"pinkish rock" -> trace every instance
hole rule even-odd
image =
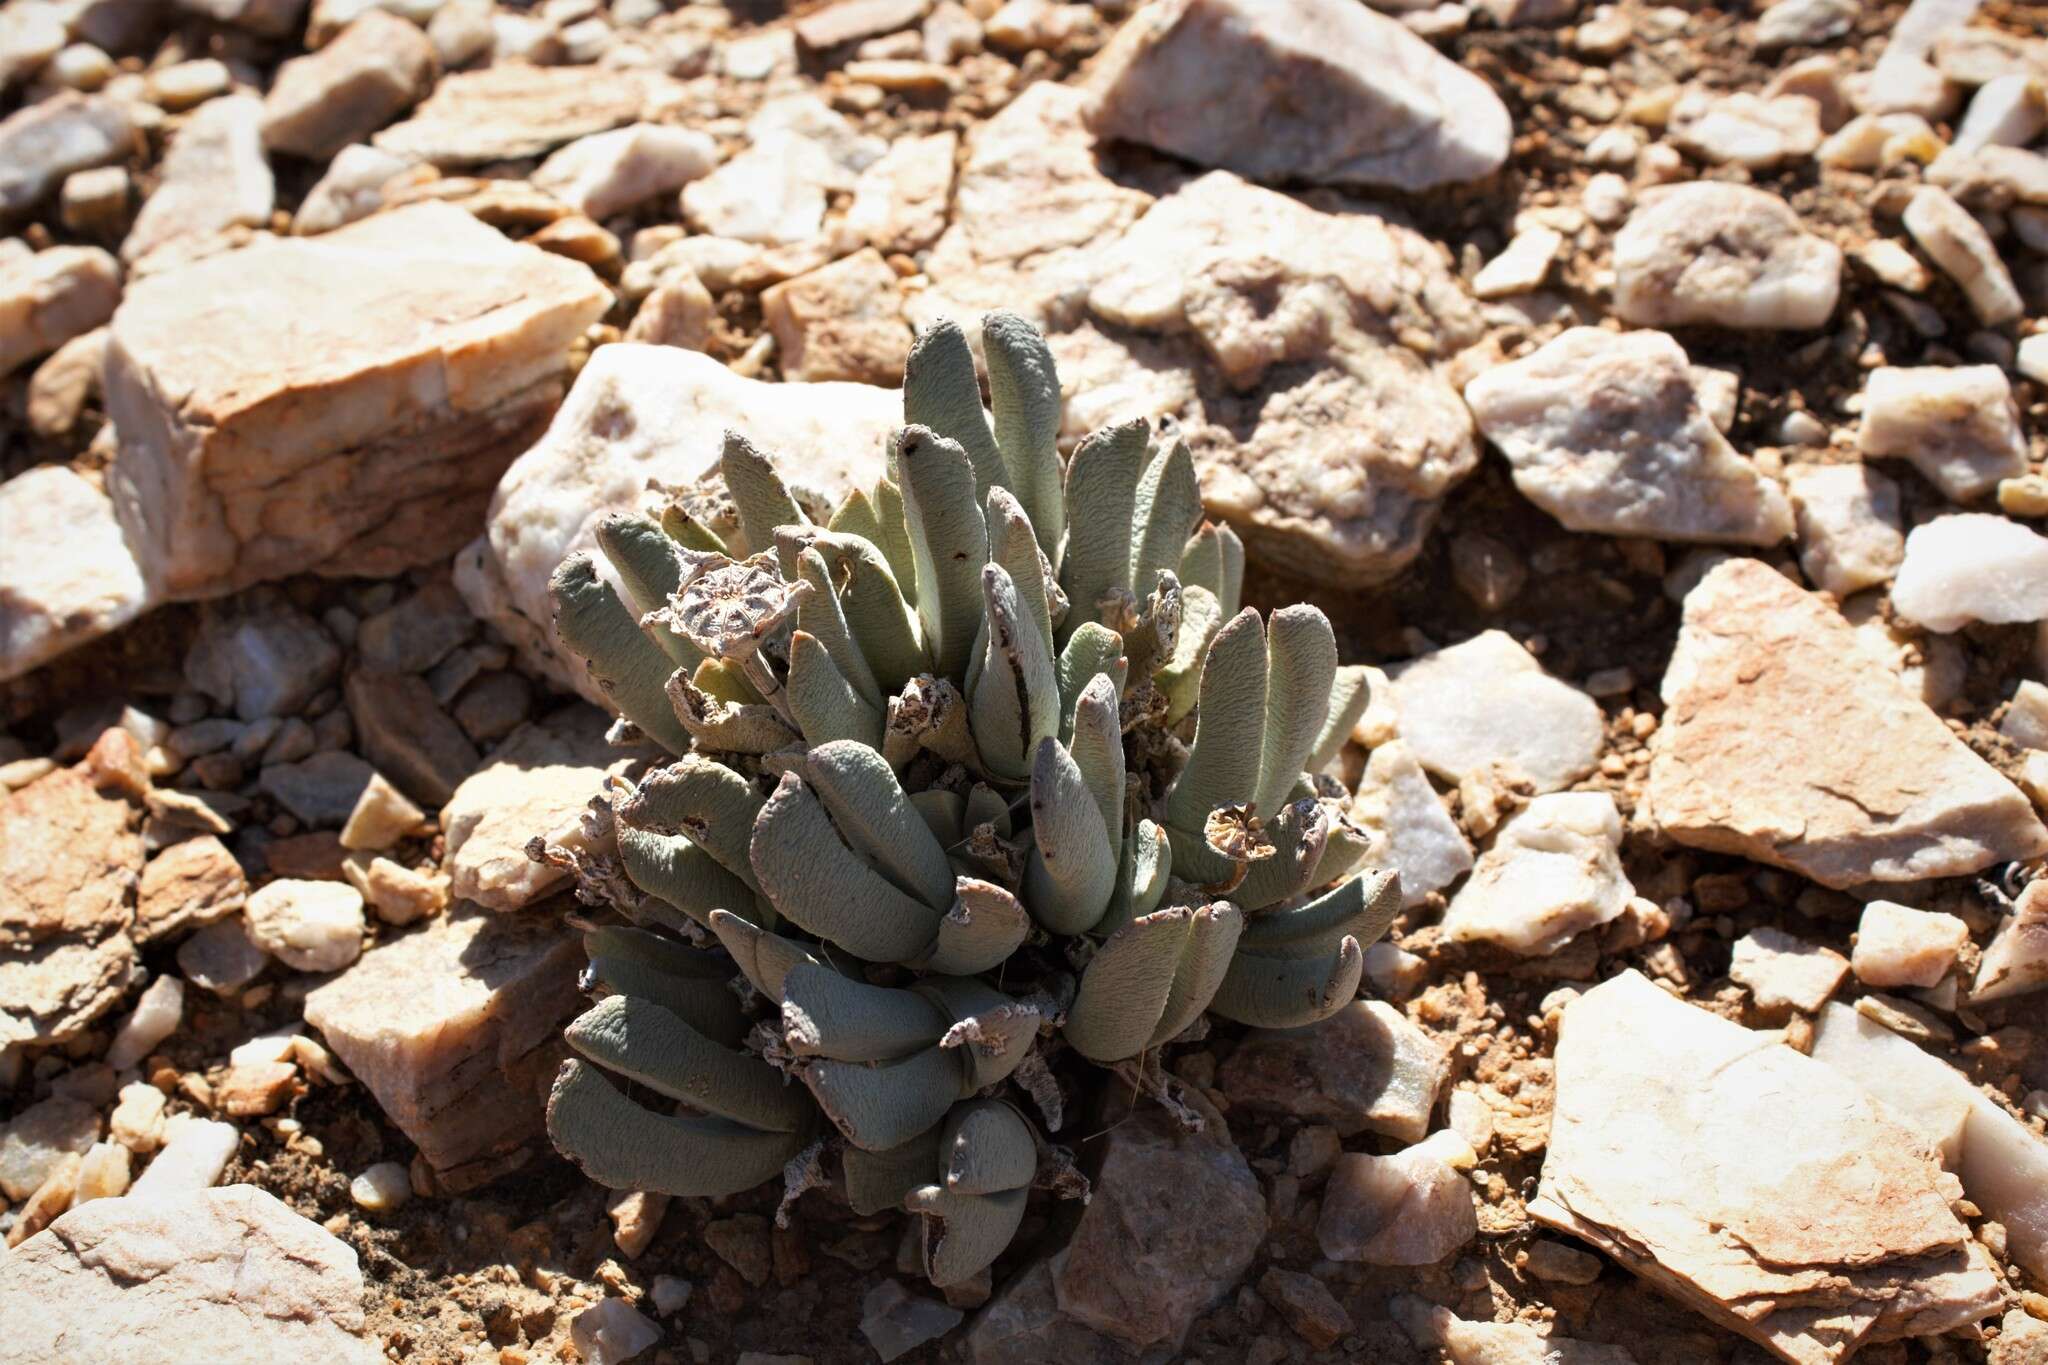
[[[1218,1073],[1218,1084],[1234,1106],[1286,1114],[1303,1120],[1331,1124],[1343,1137],[1369,1131],[1412,1143],[1423,1139],[1451,1063],[1446,1051],[1396,1009],[1382,1001],[1357,1000],[1312,1029],[1254,1031],[1243,1040]]]

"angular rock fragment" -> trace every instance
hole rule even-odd
[[[109,499],[97,484],[63,465],[40,465],[0,485],[0,681],[16,677],[135,618],[151,604],[151,595]]]
[[[1820,1014],[1811,1055],[1868,1090],[1894,1120],[1910,1130],[1924,1148],[1939,1153],[1944,1164],[1961,1179],[1966,1196],[2006,1229],[2008,1251],[2014,1260],[2035,1275],[2048,1274],[2048,1143],[1974,1086],[1960,1071],[1857,1011],[1835,1003]]]
[[[535,836],[574,847],[582,842],[577,823],[591,797],[603,788],[605,770],[617,757],[605,740],[606,716],[591,708],[577,705],[539,724],[525,725],[511,735],[456,790],[440,814],[453,895],[496,911],[520,910],[558,886],[566,875],[565,870],[531,860],[525,848]]]
[[[375,7],[364,12],[322,48],[282,63],[264,100],[261,124],[262,143],[271,150],[323,161],[381,128],[420,97],[434,78],[436,61],[432,44],[417,25]]]
[[[1621,1347],[1588,1342],[1549,1334],[1530,1324],[1464,1321],[1446,1309],[1403,1294],[1390,1301],[1390,1311],[1418,1346],[1440,1346],[1452,1365],[1638,1365],[1637,1357]]]
[[[1672,998],[1632,969],[1577,998],[1565,1011],[1556,1053],[1556,1105],[1538,1193],[1528,1209],[1542,1223],[1592,1243],[1653,1284],[1795,1365],[1828,1365],[1866,1344],[1939,1332],[1974,1322],[1996,1309],[2003,1295],[1997,1278],[1940,1191],[1940,1170],[1929,1154],[1853,1081],[1775,1040]]]
[[[477,912],[439,917],[402,936],[381,942],[345,972],[308,994],[304,1016],[451,1188],[460,1189],[496,1174],[504,1159],[541,1131],[545,1091],[560,1058],[555,1035],[579,1004],[576,978],[584,960],[579,936],[552,915],[510,919]]]
[[[1995,327],[2020,317],[2025,308],[2011,276],[1984,227],[1941,188],[1926,185],[1914,194],[1901,220],[1916,242],[1963,290],[1980,322]]]
[[[1986,946],[1969,996],[1973,1002],[1981,1003],[2011,997],[2048,987],[2048,884],[2038,880],[2030,884],[2018,900],[2013,913],[2000,926],[1990,943]]]
[[[1424,767],[1451,782],[1491,774],[1508,783],[1526,782],[1538,793],[1559,790],[1591,772],[1599,761],[1604,725],[1598,705],[1583,692],[1546,674],[1534,656],[1504,632],[1489,631],[1455,646],[1444,648],[1392,670],[1391,693],[1399,714],[1399,733]]]
[[[1973,753],[1884,666],[1857,651],[1855,630],[1835,612],[1758,560],[1730,559],[1712,569],[1686,597],[1682,633],[1661,687],[1667,708],[1655,744],[1647,798],[1657,824],[1679,842],[1784,867],[1831,887],[1967,874],[1994,863],[2048,852],[2048,834],[2025,797]]]
[[[356,668],[344,683],[344,694],[360,747],[374,765],[412,798],[429,807],[447,801],[458,785],[476,769],[481,756],[456,722],[438,705],[427,682],[415,675]]]
[[[1866,457],[1904,457],[1947,497],[1965,503],[1992,491],[2000,480],[2026,472],[2026,441],[2007,377],[1996,365],[1881,367],[1872,371],[1864,389],[1860,448]]]
[[[1819,103],[1807,96],[1794,94],[1766,96],[1743,91],[1724,93],[1696,86],[1688,88],[1671,108],[1667,128],[1670,143],[1711,163],[1739,165],[1752,170],[1764,170],[1789,160],[1810,156],[1822,143]]]
[[[1644,192],[1637,209],[1613,240],[1614,312],[1633,325],[1655,327],[1702,323],[1741,329],[1808,329],[1822,326],[1833,312],[1839,294],[1842,253],[1833,243],[1805,231],[1796,214],[1777,196],[1751,187],[1719,182],[1696,182]]]
[[[1160,200],[1096,262],[1101,272],[1087,295],[1090,312],[1114,325],[1190,339],[1214,367],[1201,399],[1202,420],[1186,424],[1210,513],[1231,521],[1251,552],[1283,568],[1362,584],[1384,579],[1415,556],[1444,493],[1474,469],[1478,456],[1469,411],[1432,365],[1479,336],[1477,310],[1433,243],[1368,208],[1319,209],[1216,171]]]
[[[320,179],[306,195],[293,219],[292,229],[295,236],[312,236],[327,232],[369,216],[384,205],[384,187],[414,164],[410,159],[361,143],[345,147],[332,160]]]
[[[849,381],[893,386],[901,383],[913,336],[904,318],[897,277],[874,248],[868,248],[821,268],[772,286],[761,294],[762,317],[777,340],[777,352],[785,378],[800,381]]]
[[[1590,327],[1570,329],[1526,358],[1484,371],[1464,391],[1482,433],[1508,457],[1517,489],[1571,530],[1685,541],[1770,545],[1792,534],[1793,516],[1784,494],[1736,451],[1706,414],[1684,351],[1669,335],[1653,331],[1618,333]]]
[[[1954,915],[1915,909],[1880,899],[1864,906],[1850,963],[1858,980],[1866,986],[1887,990],[1909,987],[1928,988],[1938,985],[1954,967],[1958,954],[1969,941],[1968,924]]]
[[[245,721],[297,716],[337,678],[342,651],[322,627],[303,612],[283,602],[267,601],[238,610],[207,611],[183,661],[187,683]]]
[[[1258,1184],[1219,1115],[1190,1089],[1186,1098],[1206,1119],[1201,1132],[1189,1132],[1163,1110],[1149,1104],[1107,1130],[1101,1169],[1091,1198],[1064,1250],[1051,1260],[1058,1307],[1070,1318],[1139,1351],[1155,1345],[1177,1346],[1196,1317],[1237,1283],[1263,1240],[1268,1216]]]
[[[341,751],[326,751],[298,763],[278,763],[264,766],[258,780],[259,787],[306,825],[316,828],[339,828],[344,825],[374,775],[374,769],[354,754]]]
[[[79,1206],[0,1261],[0,1296],[16,1304],[36,1303],[38,1312],[15,1314],[0,1342],[0,1363],[38,1365],[57,1360],[150,1361],[204,1360],[222,1365],[261,1365],[280,1360],[317,1360],[335,1365],[377,1365],[384,1353],[364,1334],[363,1281],[353,1249],[262,1190],[241,1184],[216,1190],[95,1200]]]
[[[902,421],[899,393],[857,384],[772,384],[741,377],[712,357],[671,347],[615,343],[594,352],[545,435],[508,470],[493,501],[487,535],[457,562],[457,585],[478,615],[498,626],[534,666],[596,701],[603,695],[586,678],[573,676],[555,657],[548,578],[568,553],[595,548],[595,525],[607,514],[639,507],[650,479],[672,486],[687,485],[716,465],[726,428],[741,430],[776,459],[783,478],[833,499],[882,474],[882,439]]]
[[[237,992],[256,978],[270,960],[268,955],[251,940],[243,920],[239,916],[215,922],[199,930],[178,947],[177,958],[179,970],[189,982],[215,994],[225,995]]]
[[[1802,571],[1815,586],[1840,598],[1891,579],[1904,555],[1904,538],[1900,530],[1900,501],[1897,483],[1863,464],[1798,464],[1787,470],[1787,480],[1797,527]]]
[[[333,972],[358,959],[364,927],[362,896],[348,885],[333,881],[274,880],[250,895],[244,918],[252,943],[295,969],[310,972]]]
[[[1366,865],[1398,871],[1404,906],[1415,906],[1449,885],[1473,867],[1473,849],[1435,792],[1409,744],[1396,739],[1373,747],[1350,811],[1352,819],[1377,836],[1375,848]]]
[[[1411,1143],[1422,1140],[1451,1063],[1447,1052],[1397,1010],[1384,1002],[1359,1000],[1310,1030],[1255,1030],[1238,1047],[1219,1072],[1218,1084],[1233,1104],[1331,1125],[1345,1138],[1368,1131]]]
[[[531,182],[593,220],[602,220],[660,195],[672,193],[711,171],[719,159],[716,145],[709,135],[698,130],[651,123],[638,123],[581,138],[551,154],[533,173]]]
[[[100,1117],[92,1106],[80,1100],[62,1096],[53,1096],[22,1108],[0,1131],[0,1192],[12,1200],[24,1200],[36,1191],[65,1157],[85,1153],[100,1136]]]
[[[1047,1261],[1037,1261],[1000,1286],[987,1307],[976,1317],[962,1339],[965,1358],[977,1365],[1038,1365],[1053,1359],[1065,1365],[1168,1365],[1180,1355],[1174,1347],[1164,1344],[1135,1355],[1121,1343],[1070,1318],[1060,1310],[1053,1287],[1052,1269]]]
[[[1093,68],[1087,119],[1098,136],[1145,143],[1203,165],[1262,180],[1386,186],[1412,191],[1489,176],[1505,161],[1512,131],[1507,110],[1491,87],[1393,20],[1346,0],[1156,0],[1128,20]]]
[[[506,240],[457,208],[427,203],[383,214],[316,239],[266,242],[146,278],[131,287],[112,328],[106,400],[122,439],[109,488],[147,572],[174,598],[210,596],[276,576],[307,572],[383,575],[439,557],[457,544],[505,462],[531,438],[560,394],[569,345],[604,308],[609,295],[585,267]]]
[[[101,325],[112,315],[121,295],[120,268],[109,254],[96,247],[60,246],[37,252],[0,257],[0,376],[28,362]]]
[[[1331,1172],[1317,1226],[1317,1243],[1330,1260],[1401,1266],[1434,1265],[1471,1241],[1479,1231],[1473,1189],[1459,1167],[1472,1165],[1475,1156],[1457,1135],[1444,1132],[1388,1156],[1349,1152],[1339,1157]]]
[[[2000,623],[2031,622],[2048,618],[2048,539],[2019,523],[1995,514],[1965,513],[1938,517],[1915,528],[1906,539],[1904,557],[1891,591],[1894,610],[1900,618],[1938,632],[1952,632],[1973,621]]]
[[[964,1319],[964,1314],[958,1309],[928,1298],[912,1295],[893,1279],[884,1279],[864,1296],[860,1330],[881,1361],[888,1362],[948,1333]]]
[[[924,264],[933,285],[913,319],[921,325],[946,315],[966,324],[992,308],[1010,309],[1050,331],[1072,324],[1105,263],[1101,250],[1143,213],[1152,196],[1109,179],[1098,163],[1092,138],[1082,122],[1083,92],[1051,81],[1034,83],[996,115],[970,132],[954,195],[950,222]]]
[[[649,71],[604,69],[588,66],[547,66],[505,62],[445,77],[407,120],[376,133],[373,144],[384,151],[447,168],[537,156],[583,137],[644,119],[652,119],[676,101],[681,87],[668,77]]]
[[[882,157],[861,172],[846,220],[847,226],[883,253],[914,252],[930,246],[946,228],[959,136],[950,130],[933,134],[898,138]]]
[[[1749,989],[1758,1008],[1767,1012],[1796,1010],[1809,1014],[1819,1011],[1849,971],[1849,961],[1825,946],[1808,943],[1771,926],[1761,926],[1740,938],[1734,946],[1729,973],[1731,979]]]
[[[0,123],[0,220],[22,214],[55,189],[72,173],[122,161],[139,147],[138,132],[125,105],[106,96],[65,92],[24,105]]]
[[[1541,956],[1556,951],[1577,934],[1617,919],[1635,893],[1619,861],[1622,825],[1612,797],[1603,792],[1556,792],[1537,797],[1503,826],[1492,847],[1482,853],[1470,877],[1453,898],[1441,926],[1451,941],[1491,943],[1523,955]]]
[[[176,240],[201,237],[232,228],[266,226],[275,204],[275,183],[261,143],[262,102],[253,95],[235,94],[210,100],[175,134],[164,156],[159,185],[143,204],[120,250],[124,261],[135,263]]]

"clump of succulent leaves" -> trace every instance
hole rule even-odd
[[[588,553],[570,556],[552,579],[557,632],[636,734],[674,756],[612,783],[577,837],[544,853],[576,866],[583,898],[620,912],[586,924],[587,987],[601,998],[566,1033],[573,1050],[548,1105],[553,1141],[602,1185],[701,1196],[733,1194],[783,1174],[794,1191],[819,1181],[834,1151],[856,1212],[904,1208],[923,1216],[925,1271],[942,1287],[974,1276],[1009,1245],[1035,1182],[1072,1190],[1078,1179],[1026,1115],[1025,1098],[1055,1130],[1063,1117],[1053,1064],[1074,1056],[1141,1076],[1165,1045],[1205,1030],[1204,1013],[1273,1028],[1313,1024],[1356,996],[1365,945],[1383,933],[1400,900],[1389,873],[1359,874],[1368,847],[1329,768],[1367,702],[1363,669],[1340,668],[1330,622],[1312,606],[1242,611],[1243,546],[1228,528],[1206,522],[1187,445],[1141,420],[1098,430],[1061,460],[1059,382],[1043,338],[1019,317],[995,313],[983,320],[989,411],[964,332],[943,322],[914,347],[885,477],[829,509],[792,493],[760,450],[729,434],[713,476],[662,496],[658,512],[608,517],[596,537],[623,596]]]

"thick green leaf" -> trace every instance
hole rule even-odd
[[[754,1129],[792,1133],[808,1128],[814,1108],[807,1094],[760,1057],[720,1045],[693,1030],[683,1019],[652,1001],[616,994],[598,1003],[567,1026],[564,1039],[581,1055],[608,1070],[700,1112],[728,1119]]]
[[[565,1063],[552,1088],[547,1107],[547,1128],[553,1143],[596,1183],[611,1189],[648,1191],[691,1197],[721,1197],[745,1192],[774,1178],[811,1140],[810,1132],[759,1131],[717,1116],[662,1116],[629,1100],[595,1066],[573,1060]]]
[[[565,560],[549,580],[557,637],[571,653],[584,660],[594,681],[620,714],[658,744],[679,755],[691,749],[691,736],[672,709],[665,686],[677,664],[643,632],[611,586],[598,576],[589,553],[578,553]]]
[[[1057,447],[1062,407],[1060,384],[1051,352],[1037,328],[1011,312],[991,312],[982,318],[982,338],[987,364],[996,438],[1007,473],[1006,484],[1026,512],[1048,560],[1056,563],[1064,527],[1063,473]]]
[[[1196,734],[1187,763],[1167,796],[1168,825],[1199,837],[1212,809],[1252,801],[1258,786],[1266,704],[1268,663],[1265,635],[1256,610],[1246,609],[1220,629],[1209,649],[1202,675]]]
[[[978,509],[990,486],[1010,483],[1004,462],[982,406],[973,353],[962,329],[950,319],[941,319],[916,339],[906,362],[904,385],[904,418],[907,425],[924,427],[958,444],[971,463],[975,481],[974,504]],[[924,591],[920,573],[920,595]]]
[[[1324,728],[1337,671],[1337,653],[1333,630],[1326,616],[1314,606],[1299,604],[1273,612],[1268,628],[1270,658],[1259,779],[1254,802],[1257,814],[1271,817],[1285,804]]]
[[[934,943],[942,912],[903,892],[846,847],[822,803],[796,773],[787,773],[755,822],[750,854],[759,886],[784,919],[870,962],[908,962],[920,956]]]

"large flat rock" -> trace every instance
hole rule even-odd
[[[1352,0],[1153,0],[1129,19],[1093,68],[1089,124],[1100,135],[1148,144],[1205,166],[1224,168],[1255,179],[1383,186],[1412,191],[1490,176],[1507,157],[1512,129],[1508,111],[1486,81],[1440,54],[1400,23]]]
[[[1789,869],[1830,887],[1958,875],[2048,851],[2048,834],[2025,796],[1978,757],[1888,669],[1857,650],[1854,629],[1834,610],[1758,560],[1732,559],[1714,568],[1686,597],[1680,639],[1661,686],[1667,709],[1655,743],[1647,798],[1658,826],[1682,844],[1736,854]]]
[[[556,656],[547,579],[568,553],[595,547],[595,526],[605,515],[641,506],[651,479],[666,485],[690,484],[716,466],[726,429],[739,430],[775,459],[784,479],[834,500],[851,488],[871,484],[884,470],[883,441],[901,419],[900,392],[855,383],[769,383],[742,377],[706,354],[673,347],[621,342],[595,351],[545,434],[507,470],[491,504],[487,535],[458,561],[457,584],[476,613],[499,627],[533,666],[601,701],[580,668],[566,668]]]
[[[500,1162],[541,1131],[545,1088],[556,1067],[555,1034],[580,1001],[575,980],[584,960],[579,936],[557,917],[542,915],[509,919],[471,911],[437,918],[413,932],[379,943],[345,971],[307,996],[304,1017],[446,1181],[457,1187],[493,1173]]]
[[[682,87],[669,77],[650,71],[602,69],[592,66],[539,66],[513,62],[448,75],[408,119],[374,134],[373,143],[386,151],[448,168],[538,156],[577,139],[644,119],[653,120],[678,100]]]
[[[1782,1044],[1775,1033],[1756,1032],[1677,1000],[1631,969],[1580,997],[1564,1013],[1556,1056],[1556,1100],[1548,1149],[1531,1214],[1544,1224],[1587,1240],[1668,1293],[1794,1365],[1830,1365],[1869,1343],[1942,1333],[1975,1322],[2002,1305],[2003,1285],[1942,1192],[1940,1170],[1929,1149],[1845,1075]]]
[[[267,579],[305,572],[382,576],[445,556],[471,534],[498,473],[538,431],[560,395],[570,345],[607,305],[608,293],[586,267],[506,239],[457,208],[424,204],[377,216],[318,238],[267,241],[140,280],[130,288],[114,320],[107,364],[107,404],[121,437],[108,485],[146,573],[173,599],[219,595]]]
[[[3,1365],[47,1365],[61,1361],[119,1362],[123,1365],[267,1365],[282,1360],[319,1361],[326,1365],[376,1365],[385,1358],[379,1346],[364,1336],[363,1279],[354,1250],[262,1189],[237,1185],[213,1189],[99,1199],[77,1206],[0,1260],[0,1300],[17,1306],[0,1338]]]

